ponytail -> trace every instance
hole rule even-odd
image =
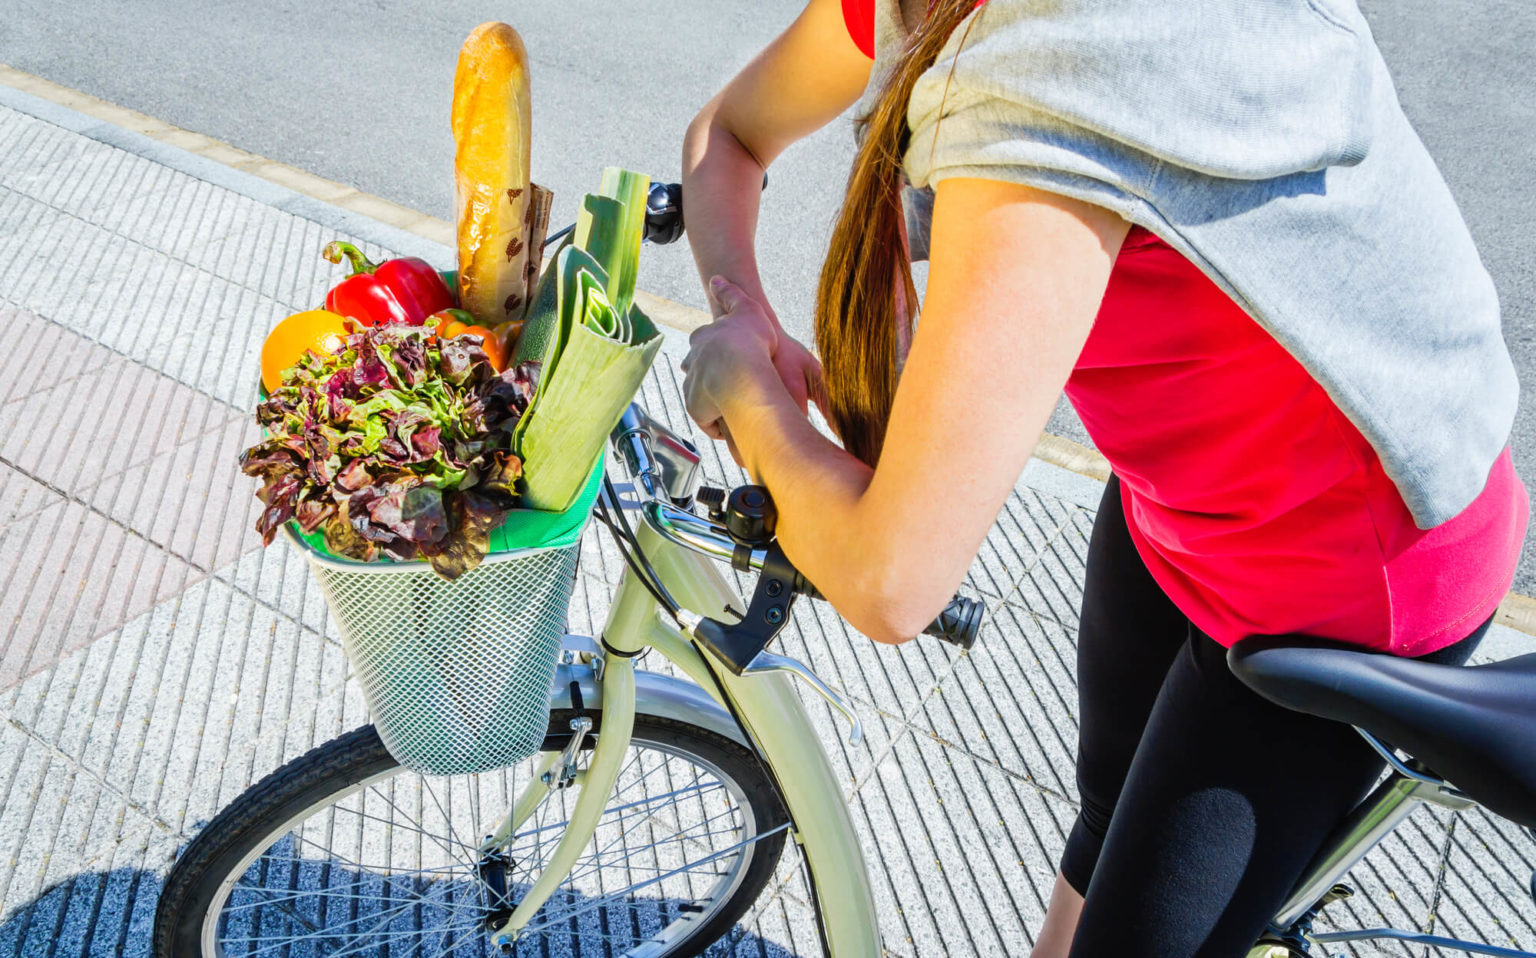
[[[885,78],[872,111],[858,120],[860,144],[849,178],[847,193],[836,223],[818,285],[814,318],[816,343],[824,368],[828,399],[827,415],[847,451],[872,467],[877,463],[895,394],[900,350],[910,339],[916,299],[907,247],[903,240],[902,161],[910,135],[907,123],[908,103],[918,78],[932,65],[957,25],[976,7],[976,0],[932,0],[923,23],[909,35],[899,60]]]

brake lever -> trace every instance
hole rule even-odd
[[[857,746],[862,743],[864,735],[862,723],[846,699],[831,688],[802,662],[789,657],[765,651],[759,653],[742,674],[753,675],[778,671],[789,672],[805,681],[831,705],[843,714],[850,724],[848,745]]]
[[[797,592],[798,574],[774,541],[763,550],[764,560],[756,588],[741,621],[728,624],[706,617],[693,624],[692,631],[702,645],[736,675],[747,676],[776,672],[788,672],[804,680],[850,722],[849,745],[858,745],[864,740],[861,721],[848,702],[798,660],[765,650],[788,623]]]
[[[692,629],[703,646],[736,675],[742,675],[787,624],[796,595],[795,588],[796,572],[775,541],[762,550],[763,562],[756,588],[741,621],[728,624],[709,618],[702,619]]]

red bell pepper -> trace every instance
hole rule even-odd
[[[322,255],[330,263],[340,263],[344,256],[349,260],[353,272],[326,295],[325,309],[354,319],[365,326],[392,323],[422,325],[430,314],[456,306],[453,296],[439,274],[420,258],[404,257],[373,264],[352,244],[334,240],[324,248]]]

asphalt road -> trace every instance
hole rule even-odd
[[[527,0],[517,3],[334,0],[326,5],[289,0],[215,5],[187,0],[128,5],[109,0],[0,0],[0,62],[443,218],[451,218],[452,144],[447,121],[457,46],[472,27],[485,19],[506,19],[523,33],[533,62],[534,168],[538,180],[556,191],[556,221],[571,219],[576,198],[596,184],[602,166],[615,164],[675,179],[681,133],[698,107],[795,15],[800,1],[600,3],[595,0]],[[1400,97],[1460,202],[1504,303],[1506,334],[1526,387],[1512,442],[1521,475],[1536,480],[1536,269],[1525,249],[1525,233],[1536,217],[1536,86],[1529,60],[1536,47],[1536,5],[1526,0],[1366,0],[1362,4],[1397,80]],[[807,334],[814,281],[851,152],[851,125],[841,120],[790,150],[775,164],[760,223],[759,244],[766,288],[792,332]],[[701,307],[704,301],[685,248],[648,250],[643,283],[656,294]],[[1536,593],[1536,546],[1528,543],[1516,588]],[[1068,409],[1053,418],[1052,431],[1087,441]]]

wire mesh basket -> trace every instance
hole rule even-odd
[[[323,592],[383,743],[403,766],[431,775],[467,774],[508,766],[537,753],[545,737],[551,689],[575,578],[579,540],[601,480],[601,462],[580,497],[564,514],[516,510],[493,537],[492,551],[477,568],[451,581],[440,578],[423,562],[359,562],[329,555],[318,536],[305,536],[288,527],[288,536],[305,554]]]

